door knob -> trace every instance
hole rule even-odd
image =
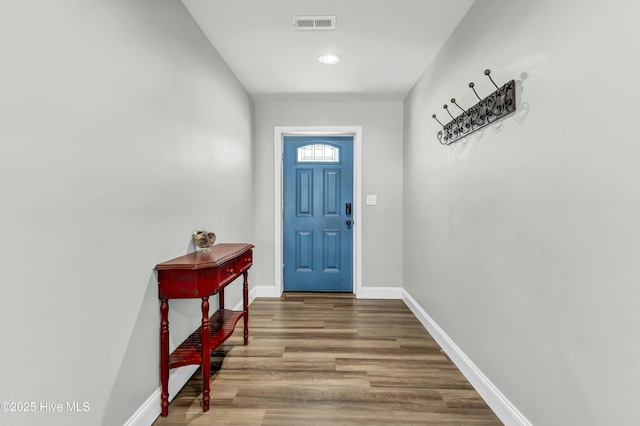
[[[347,220],[346,223],[347,225],[351,225],[352,223],[352,221],[351,220]]]

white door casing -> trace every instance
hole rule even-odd
[[[354,216],[353,273],[354,293],[358,299],[362,294],[362,268],[361,247],[362,239],[361,224],[362,214],[361,210],[362,190],[362,126],[274,126],[274,203],[275,209],[274,213],[275,221],[274,228],[275,274],[274,278],[275,286],[275,295],[280,296],[283,291],[283,165],[283,139],[284,135],[301,136],[317,135],[328,136],[353,136],[354,149],[353,153],[354,161],[354,193],[353,204]]]

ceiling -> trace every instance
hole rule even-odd
[[[403,100],[470,7],[474,0],[213,0],[181,0],[202,30],[246,89],[255,100]],[[329,31],[301,31],[294,28],[292,16],[336,15],[336,29]],[[335,65],[323,65],[317,58],[327,52],[340,54],[341,62]]]

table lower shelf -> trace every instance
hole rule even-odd
[[[223,309],[214,313],[210,318],[210,338],[209,345],[212,351],[226,341],[234,332],[237,322],[246,315],[244,311],[235,311]],[[170,369],[188,365],[201,365],[202,361],[201,327],[200,327],[169,355],[169,367]]]

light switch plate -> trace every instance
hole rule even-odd
[[[366,205],[377,205],[377,195],[366,195]]]

